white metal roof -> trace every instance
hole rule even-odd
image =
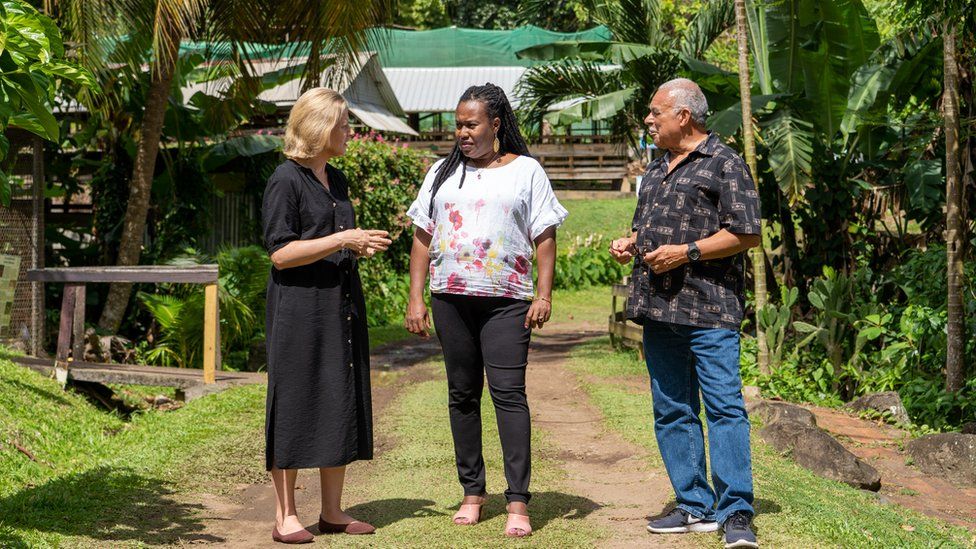
[[[345,67],[329,66],[320,76],[318,84],[335,89],[344,96],[350,105],[350,110],[360,121],[374,129],[413,135],[419,134],[399,118],[404,112],[382,70],[374,53],[359,53],[355,66]],[[297,77],[263,92],[257,97],[282,107],[291,107],[301,95],[301,82]],[[233,80],[229,76],[202,83],[190,84],[182,89],[184,100],[188,101],[196,92],[201,91],[213,95],[227,89]],[[251,68],[254,74],[263,74],[304,63],[304,57],[272,61],[259,61],[252,63]]]
[[[498,66],[500,67],[458,67],[436,68],[417,67],[405,68],[382,68],[383,72],[404,111],[408,113],[445,112],[455,110],[458,100],[463,92],[472,85],[481,85],[490,82],[502,88],[512,104],[513,108],[517,108],[517,100],[514,94],[514,88],[526,69],[525,67]]]

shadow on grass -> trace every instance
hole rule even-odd
[[[587,498],[560,492],[539,492],[533,494],[528,508],[533,530],[538,531],[542,529],[550,522],[555,519],[577,520],[582,519],[601,507],[598,503]],[[500,495],[489,495],[488,501],[483,512],[482,520],[486,520],[495,516],[507,514],[505,497]]]
[[[446,514],[432,508],[435,504],[433,500],[398,498],[388,499],[368,502],[353,506],[344,511],[354,517],[360,517],[378,528],[382,528],[401,521],[414,518],[423,518],[435,516],[446,516]]]
[[[188,541],[223,542],[223,538],[198,534],[205,529],[200,512],[203,506],[179,501],[169,483],[161,479],[146,477],[126,468],[100,467],[83,473],[73,474],[53,479],[39,486],[26,488],[0,500],[0,512],[3,528],[0,532],[0,547],[27,547],[20,534],[10,530],[32,530],[42,534],[54,534],[66,536],[80,536],[108,542],[135,541],[153,545]]]
[[[22,383],[16,380],[10,379],[0,379],[1,382],[16,388],[22,391],[30,391],[34,393],[38,396],[64,406],[69,406],[73,403],[70,402],[62,396],[33,385]]]

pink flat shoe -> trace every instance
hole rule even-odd
[[[529,537],[532,533],[532,529],[530,524],[528,515],[518,514],[509,512],[505,528],[505,533],[506,537],[518,538]]]
[[[485,502],[486,495],[479,496],[480,501],[476,503],[461,503],[458,511],[452,518],[453,523],[457,525],[472,526],[478,523],[480,519],[481,509]]]
[[[273,529],[272,535],[273,541],[286,544],[299,544],[310,543],[314,540],[314,536],[304,528],[300,530],[289,534],[280,534],[276,525]]]

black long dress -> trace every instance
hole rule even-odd
[[[268,388],[266,410],[266,468],[294,469],[342,466],[356,460],[372,458],[373,451],[368,339],[364,299],[355,256],[346,249],[308,265],[280,270],[272,267],[267,289],[267,324]],[[265,245],[270,254],[292,241],[318,238],[355,227],[355,214],[349,198],[347,180],[337,168],[327,166],[330,190],[325,189],[310,169],[287,159],[269,179],[264,195],[262,211]]]

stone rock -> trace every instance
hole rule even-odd
[[[924,472],[947,479],[954,482],[970,485],[976,485],[976,435],[972,434],[952,433],[940,433],[924,436],[909,442],[906,449],[916,465]]]
[[[815,415],[808,410],[799,406],[782,402],[768,401],[760,401],[747,406],[747,410],[750,415],[758,418],[767,426],[780,421],[786,421],[798,423],[815,427],[817,425]]]
[[[776,421],[761,430],[759,434],[768,443],[780,452],[790,452],[794,461],[799,465],[823,477],[845,483],[856,488],[876,491],[880,489],[880,475],[878,471],[846,449],[830,435],[818,427],[791,421]]]
[[[102,362],[110,362],[120,364],[130,364],[135,363],[135,355],[134,344],[129,340],[123,337],[115,335],[98,337],[99,345],[102,355],[108,359]]]
[[[101,344],[101,339],[96,332],[94,328],[88,328],[85,333],[85,347],[83,359],[88,362],[101,363],[108,362],[108,354]]]
[[[856,411],[873,411],[884,414],[893,422],[899,424],[910,424],[911,422],[907,412],[898,393],[894,391],[886,391],[888,392],[872,393],[866,394],[847,404],[846,407]]]
[[[964,434],[976,434],[976,422],[969,422],[962,425],[961,432]]]
[[[759,387],[746,385],[742,387],[742,391],[743,397],[747,400],[759,400],[761,397],[761,393]]]

